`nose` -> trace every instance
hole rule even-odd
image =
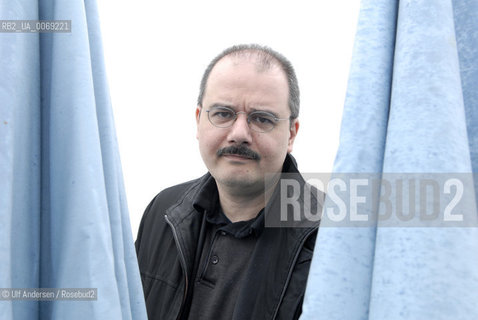
[[[229,143],[240,144],[250,144],[252,141],[251,130],[249,127],[247,120],[247,114],[242,112],[237,114],[237,118],[233,124],[229,129],[229,132],[227,138]]]

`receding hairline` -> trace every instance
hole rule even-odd
[[[254,65],[256,73],[277,72],[281,75],[285,82],[287,86],[287,90],[290,90],[286,73],[282,66],[281,62],[275,57],[267,52],[263,51],[259,49],[254,49],[248,48],[240,51],[235,51],[227,54],[223,56],[215,62],[211,69],[204,87],[204,97],[206,94],[209,84],[211,76],[217,71],[217,67],[225,63],[231,62],[233,66],[237,66],[243,63],[250,63]]]
[[[281,62],[275,57],[271,54],[265,51],[259,49],[251,48],[241,50],[232,52],[220,58],[215,64],[211,71],[212,72],[217,64],[224,60],[228,59],[240,61],[240,62],[244,61],[251,62],[255,64],[258,72],[262,72],[267,71],[273,68],[278,68],[286,77],[286,74],[282,67]]]
[[[300,108],[300,92],[297,79],[296,74],[292,65],[288,59],[280,53],[274,50],[269,47],[256,44],[244,44],[232,46],[226,49],[214,58],[209,64],[203,74],[200,85],[200,89],[197,101],[197,106],[202,106],[203,99],[208,85],[210,74],[219,62],[226,58],[234,58],[255,62],[258,72],[264,72],[273,69],[278,68],[278,71],[284,75],[288,83],[289,99],[289,107],[291,111],[291,119],[294,119],[298,117]]]

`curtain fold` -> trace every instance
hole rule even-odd
[[[421,174],[429,179],[443,179],[465,173],[465,191],[460,212],[469,224],[429,226],[424,222],[428,208],[434,204],[428,199],[422,200],[411,197],[410,186],[403,199],[414,200],[419,210],[404,221],[396,218],[393,222],[376,219],[365,226],[353,227],[346,223],[336,223],[326,212],[332,205],[332,200],[327,198],[310,272],[301,319],[478,319],[476,299],[478,295],[478,242],[475,187],[477,181],[472,174],[476,168],[476,136],[478,121],[475,115],[478,105],[476,85],[478,80],[478,0],[456,1],[410,0],[392,1],[362,0],[341,130],[340,143],[332,176],[340,177],[340,173],[362,173],[383,178],[379,196],[386,194],[383,183],[384,177],[396,183]],[[364,207],[364,213],[386,212],[385,201]],[[390,205],[397,209],[399,204],[398,189],[392,189]],[[408,215],[414,211],[408,206]]]
[[[0,101],[1,105],[0,154],[1,190],[0,227],[0,288],[97,288],[97,301],[28,301],[12,300],[0,301],[0,314],[6,319],[146,319],[144,301],[130,225],[102,51],[99,20],[95,1],[1,1],[0,19],[39,20],[71,20],[73,30],[69,33],[0,33]]]

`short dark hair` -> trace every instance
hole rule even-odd
[[[255,44],[244,44],[232,46],[226,49],[214,58],[207,67],[201,79],[200,90],[197,103],[201,107],[205,93],[208,79],[212,70],[219,60],[227,56],[233,55],[236,56],[246,56],[247,53],[258,57],[262,68],[268,68],[273,64],[277,64],[284,72],[288,81],[289,93],[289,106],[291,113],[290,119],[294,119],[298,117],[300,108],[300,93],[297,78],[293,67],[289,60],[281,54],[266,46]]]

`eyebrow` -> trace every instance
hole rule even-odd
[[[280,118],[277,113],[274,112],[266,109],[259,109],[251,108],[252,112],[256,111],[265,112],[272,114],[274,117],[279,118]]]
[[[209,108],[225,107],[233,110],[236,112],[237,112],[236,107],[232,105],[217,103],[213,103]],[[248,113],[253,112],[264,112],[269,113],[275,117],[278,118],[280,118],[277,113],[274,112],[267,109],[261,109],[251,108],[251,111]]]
[[[234,106],[226,104],[219,103],[215,103],[213,104],[208,108],[212,108],[223,107],[229,108],[235,111],[236,111],[236,108]]]

